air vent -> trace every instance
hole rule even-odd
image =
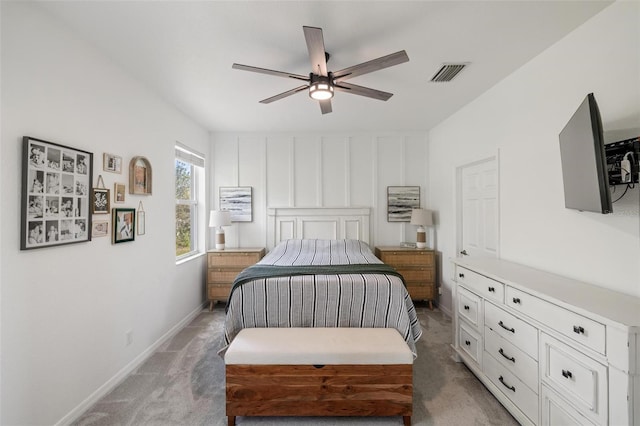
[[[470,63],[446,63],[442,65],[442,66],[430,80],[432,82],[447,82],[451,81],[459,73]]]

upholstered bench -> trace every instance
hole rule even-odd
[[[242,330],[233,340],[224,356],[226,367],[226,411],[229,426],[235,425],[235,416],[403,416],[404,425],[411,425],[413,387],[412,380],[413,354],[397,330],[385,328],[250,328]]]

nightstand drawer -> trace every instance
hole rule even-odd
[[[208,270],[208,283],[224,283],[231,284],[234,280],[241,270],[239,269],[233,269],[213,268]]]
[[[408,282],[406,288],[409,293],[412,300],[430,300],[435,299],[436,294],[435,293],[435,286],[431,285],[415,285]]]
[[[231,284],[209,284],[207,287],[207,293],[208,299],[213,300],[227,300],[230,293],[231,288]]]
[[[396,268],[397,272],[401,274],[406,282],[416,281],[414,282],[432,282],[434,277],[434,273],[433,268]]]
[[[253,265],[260,260],[262,256],[261,253],[255,252],[246,252],[240,253],[226,252],[224,253],[220,252],[210,253],[208,255],[208,261],[209,267],[216,266],[224,266],[245,267]]]
[[[389,252],[382,252],[381,256],[381,260],[385,263],[398,267],[402,265],[412,265],[410,266],[421,265],[431,267],[434,265],[434,261],[433,252],[421,251],[391,251]]]

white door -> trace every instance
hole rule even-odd
[[[498,195],[499,181],[497,159],[493,157],[489,159],[463,166],[458,171],[458,252],[458,256],[467,255],[471,256],[498,257],[499,203]]]

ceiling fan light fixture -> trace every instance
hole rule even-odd
[[[334,95],[334,88],[332,83],[329,77],[322,76],[312,75],[311,82],[309,88],[309,95],[312,99],[319,100],[324,100],[331,99]]]

